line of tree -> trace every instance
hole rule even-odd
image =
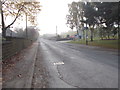
[[[33,39],[37,39],[39,35],[39,30],[40,32],[39,28],[38,28],[35,26],[30,26],[26,27],[28,28],[28,38],[32,40]],[[12,37],[20,37],[25,38],[26,36],[26,31],[22,28],[18,28],[16,27],[13,32],[15,32],[15,35],[12,35]]]
[[[72,2],[72,3],[68,5],[69,10],[69,14],[67,15],[66,16],[67,20],[67,24],[71,29],[76,28],[78,34],[79,34],[79,30],[82,30],[83,32],[83,38],[84,36],[84,32],[85,34],[84,30],[81,29],[86,26],[85,25],[86,23],[86,25],[90,31],[91,35],[91,41],[93,41],[93,33],[95,29],[95,28],[99,28],[99,34],[102,40],[105,35],[106,38],[106,35],[109,40],[111,34],[114,37],[119,32],[118,29],[119,20],[120,16],[119,11],[120,13],[119,4],[120,6],[119,2]],[[120,36],[120,33],[119,34]]]
[[[12,26],[16,21],[18,19],[22,19],[23,16],[27,16],[28,17],[28,21],[30,21],[34,26],[36,23],[36,16],[37,14],[40,10],[40,2],[35,2],[34,0],[29,2],[28,2],[25,0],[0,0],[0,11],[1,15],[2,29],[2,36],[5,37],[6,35],[6,30]],[[7,20],[4,19],[8,16],[12,16],[10,17],[15,19],[8,25],[6,25]]]

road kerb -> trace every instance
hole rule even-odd
[[[33,76],[35,64],[37,52],[38,47],[38,42],[34,42],[37,43],[37,45],[35,49],[36,49],[34,55],[33,63],[30,69],[29,70],[29,75],[31,75],[29,80],[28,78],[28,81],[26,81],[27,83],[26,82],[24,88],[33,88],[31,87],[32,83]]]

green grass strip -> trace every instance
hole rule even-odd
[[[108,48],[114,49],[118,49],[118,40],[94,40],[93,42],[89,41],[88,44],[88,45],[97,46]],[[83,44],[86,44],[86,41],[84,40],[77,40],[75,41],[70,41],[69,43]]]

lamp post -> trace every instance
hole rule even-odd
[[[57,35],[57,24],[56,26],[56,37]]]
[[[26,38],[28,38],[28,34],[27,25],[27,12],[26,14]]]

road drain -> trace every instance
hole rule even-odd
[[[52,63],[55,65],[64,65],[64,62],[55,62],[57,63]]]

